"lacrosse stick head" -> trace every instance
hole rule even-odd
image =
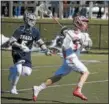
[[[36,7],[35,12],[36,16],[38,16],[38,12],[40,12],[50,17],[52,16],[52,13],[50,9],[49,11],[47,4],[43,2],[38,6]]]

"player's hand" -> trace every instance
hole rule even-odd
[[[53,54],[51,52],[48,48],[47,51],[46,50],[45,55],[50,56]]]
[[[24,52],[29,52],[30,50],[27,46],[23,45],[21,45],[20,49]]]
[[[68,28],[67,26],[63,26],[61,29],[61,34],[65,35],[65,30],[69,29]]]

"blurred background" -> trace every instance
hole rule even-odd
[[[0,42],[1,44],[4,37],[7,42],[13,33],[19,26],[24,24],[23,17],[24,12],[26,8],[29,8],[29,10],[34,11],[41,3],[45,2],[50,10],[52,11],[52,14],[60,24],[64,26],[64,25],[70,28],[73,28],[73,17],[74,17],[76,13],[80,12],[80,14],[89,18],[89,21],[88,32],[93,42],[93,44],[92,48],[88,50],[80,56],[81,61],[87,66],[90,72],[90,75],[84,87],[83,91],[88,98],[88,102],[85,102],[80,99],[77,98],[77,99],[73,97],[71,93],[72,85],[76,86],[77,77],[80,77],[74,72],[64,78],[58,83],[52,87],[41,93],[36,103],[57,104],[55,103],[62,104],[70,103],[72,104],[79,103],[77,104],[84,103],[82,104],[89,103],[94,103],[92,104],[99,103],[104,104],[104,103],[108,104],[109,97],[108,96],[108,77],[109,79],[108,72],[109,74],[108,65],[108,59],[109,49],[108,45],[109,37],[108,39],[109,33],[109,23],[108,19],[109,15],[108,11],[109,7],[109,0],[98,0],[100,1],[94,0],[75,0],[70,1],[66,0],[54,1],[51,0],[47,1],[37,1],[39,0],[29,1],[28,0],[22,1],[21,0],[11,1],[7,0],[7,1],[2,0],[0,3],[1,3],[1,27]],[[11,52],[9,48],[5,48],[5,49],[1,49],[1,101],[2,104],[29,104],[27,103],[33,104],[32,98],[31,100],[32,94],[31,87],[34,85],[39,85],[45,78],[49,78],[56,70],[61,64],[62,63],[62,59],[58,55],[46,56],[40,51],[38,51],[32,52],[32,60],[33,64],[32,66],[33,72],[31,76],[29,77],[23,77],[18,84],[18,87],[20,94],[16,95],[11,95],[9,92],[9,79],[8,81],[9,67],[14,64],[13,63],[11,55]],[[48,17],[42,13],[38,12],[38,18],[35,27],[39,29],[40,30],[41,38],[43,38],[48,47],[59,33],[61,28],[60,27],[52,18]],[[3,48],[6,47],[4,43]]]
[[[51,1],[53,0],[46,1],[48,0],[44,1],[23,1],[17,0],[19,1],[1,1],[1,16],[4,17],[9,17],[22,18],[22,16],[24,13],[25,8],[27,8],[27,7],[33,11],[34,11],[35,8],[39,5],[41,4],[39,3],[45,2],[50,10],[52,10],[53,14],[54,17],[59,18],[67,18],[71,19],[76,13],[80,11],[81,14],[88,17],[93,18],[109,19],[108,18],[108,0],[97,1],[97,0],[90,1],[86,0],[76,0],[71,1],[67,0],[59,1]],[[47,17],[40,13],[39,14],[39,18],[45,18]]]

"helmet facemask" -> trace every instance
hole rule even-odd
[[[24,18],[24,20],[25,24],[29,25],[31,27],[35,26],[36,22],[36,15],[32,13],[25,13]]]
[[[89,22],[87,18],[82,16],[78,16],[74,17],[74,18],[73,22],[76,28],[81,30],[82,31],[86,31],[88,28],[88,22]]]

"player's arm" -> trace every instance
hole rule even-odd
[[[82,35],[83,46],[86,48],[90,49],[92,46],[92,41],[88,33],[82,34],[83,36]]]
[[[90,37],[88,33],[85,35],[87,35],[87,39],[89,48],[92,47],[93,43],[91,38]]]
[[[44,41],[40,38],[37,42],[37,43],[42,50],[45,51],[46,56],[47,55],[51,55],[51,53],[49,49],[47,47]]]
[[[11,46],[15,46],[20,48],[22,46],[16,41],[19,39],[20,33],[19,29],[20,28],[16,29],[14,33],[9,40],[9,42]]]
[[[38,29],[35,29],[35,34],[37,34],[35,39],[35,43],[38,44],[39,47],[44,51],[46,55],[51,55],[51,53],[49,49],[47,47],[45,43],[40,37],[40,33]]]
[[[12,46],[18,47],[19,48],[23,51],[25,52],[29,52],[30,51],[28,47],[22,44],[20,44],[16,41],[19,39],[20,33],[18,29],[14,32],[14,33],[9,40],[9,44]]]
[[[21,44],[18,43],[16,38],[13,36],[9,39],[9,42],[11,46],[15,46],[19,48],[21,47]]]

